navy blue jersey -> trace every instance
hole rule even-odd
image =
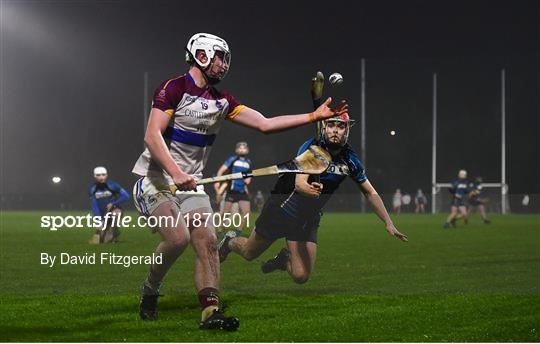
[[[249,158],[232,155],[225,161],[223,165],[226,166],[229,172],[227,173],[232,173],[245,172],[251,170],[251,162]],[[246,185],[243,179],[236,180],[232,180],[230,184],[228,190],[236,192],[242,193],[246,192],[245,187]]]
[[[130,198],[129,193],[124,189],[117,183],[109,179],[106,183],[98,183],[96,182],[91,185],[88,190],[94,216],[104,216],[107,212],[107,205],[112,204],[113,206],[117,206],[129,200]]]
[[[364,167],[357,155],[348,143],[338,154],[332,157],[332,161],[326,172],[318,176],[309,176],[308,182],[318,181],[323,184],[323,188],[320,197],[316,198],[303,195],[295,191],[295,174],[281,174],[271,193],[271,197],[270,202],[279,202],[282,209],[289,215],[295,218],[315,216],[320,213],[332,194],[336,191],[347,176],[351,177],[356,183],[362,183],[367,180]],[[316,144],[314,139],[310,139],[303,144],[298,151],[298,155],[304,152],[312,145]]]
[[[463,199],[465,195],[469,194],[469,187],[468,189],[469,184],[467,180],[465,179],[458,179],[452,183],[451,190],[454,195],[455,198]]]
[[[470,192],[476,191],[476,192],[469,194],[470,198],[477,198],[479,197],[482,190],[482,184],[480,183],[473,182],[469,184],[469,188]]]

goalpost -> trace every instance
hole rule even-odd
[[[501,74],[501,160],[501,178],[500,182],[491,182],[481,183],[484,188],[500,188],[500,212],[505,215],[509,210],[509,203],[507,197],[508,187],[506,183],[506,93],[506,76],[505,69],[501,69]],[[440,194],[441,188],[447,188],[451,187],[451,183],[437,182],[437,74],[433,73],[432,114],[433,117],[432,122],[432,188],[431,211],[433,215],[438,211],[442,202],[438,198],[444,196]]]

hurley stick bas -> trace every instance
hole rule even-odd
[[[316,76],[312,80],[311,94],[312,98],[314,112],[322,103],[322,99],[324,84],[324,75],[321,71],[317,71]],[[321,143],[320,138],[322,134],[321,121],[317,121],[315,127],[315,142],[319,147]],[[320,184],[320,175],[316,175],[318,176],[314,176],[314,181]]]
[[[322,173],[329,167],[331,160],[331,155],[325,150],[318,146],[312,145],[303,153],[291,160],[271,166],[248,171],[201,179],[197,181],[197,185],[201,185],[218,182],[254,177],[274,175],[284,173],[292,173],[313,174],[317,175]],[[177,187],[173,185],[169,187],[173,193],[177,191]]]
[[[324,75],[321,71],[317,71],[316,76],[312,80],[311,94],[312,98],[314,112],[323,102],[322,97],[324,85]],[[320,145],[321,125],[321,121],[317,121],[315,127],[316,133],[315,137],[317,145]]]

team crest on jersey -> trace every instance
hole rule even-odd
[[[200,97],[201,105],[202,109],[204,110],[208,110],[209,105],[208,104],[206,100],[207,99],[201,98]]]
[[[216,100],[215,105],[216,103],[216,106],[219,111],[223,110],[223,106],[224,107],[219,100]]]
[[[349,169],[347,165],[343,163],[340,163],[336,164],[332,162],[326,171],[326,173],[330,173],[340,175],[349,175]]]

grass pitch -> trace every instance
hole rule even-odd
[[[296,286],[285,273],[261,274],[259,268],[260,262],[274,255],[284,243],[279,241],[257,261],[249,263],[232,254],[222,266],[222,298],[228,305],[228,312],[241,318],[240,330],[230,333],[201,331],[197,328],[200,312],[193,284],[193,251],[189,248],[170,272],[164,284],[159,305],[160,321],[144,322],[138,319],[138,294],[148,267],[140,264],[129,268],[106,265],[57,266],[50,268],[40,264],[40,252],[81,254],[93,252],[113,252],[117,254],[146,255],[153,251],[159,237],[144,229],[125,229],[118,245],[91,246],[86,243],[91,234],[89,229],[63,229],[53,232],[40,228],[40,212],[4,212],[1,216],[1,284],[0,341],[310,341],[540,341],[540,216],[494,216],[492,225],[485,225],[475,216],[468,225],[449,230],[442,230],[443,216],[419,215],[402,215],[394,219],[397,227],[409,236],[410,243],[403,243],[388,236],[374,214],[325,213],[319,233],[319,249],[314,273],[307,284]]]

